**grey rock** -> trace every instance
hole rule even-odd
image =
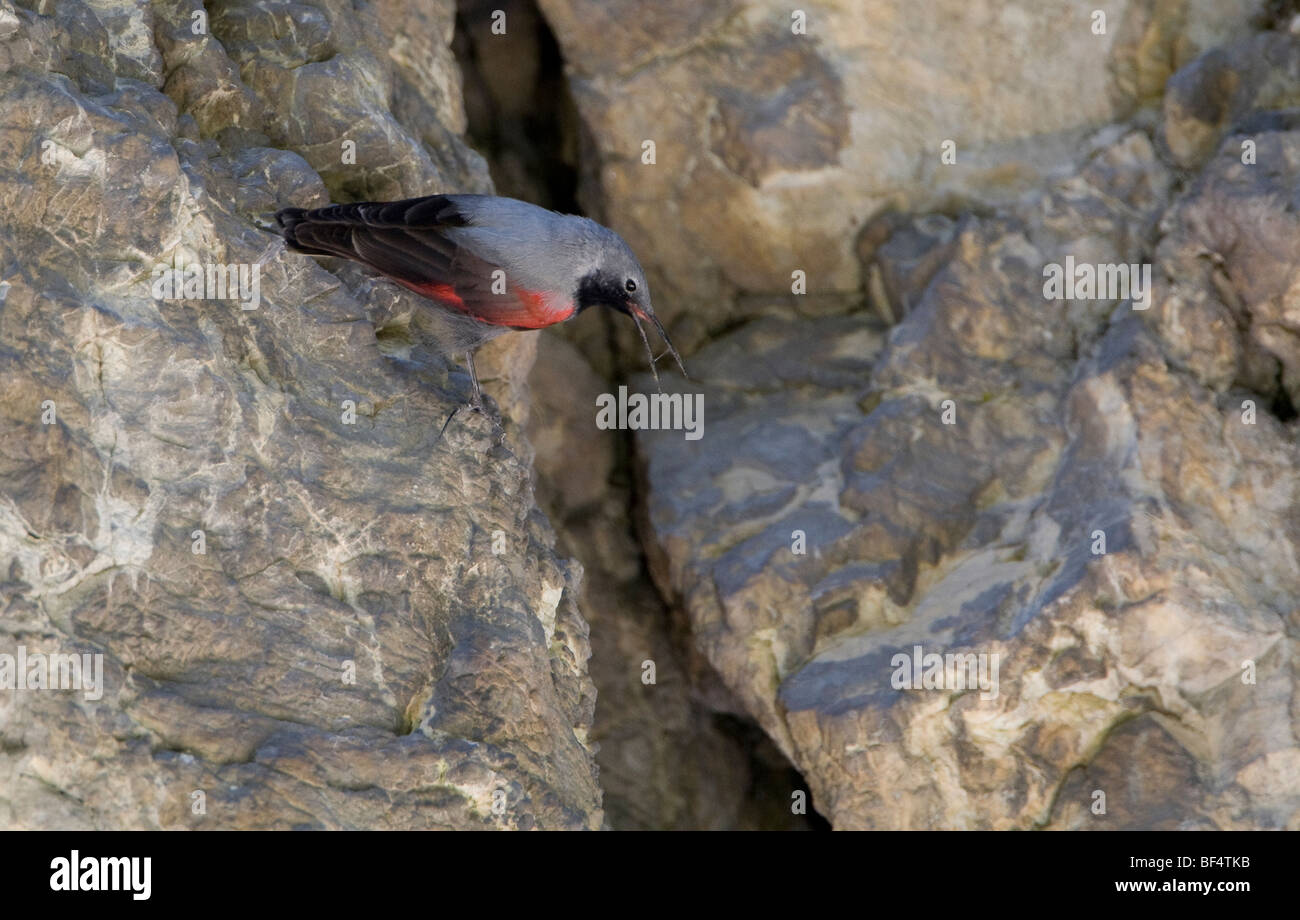
[[[457,136],[464,124],[448,42],[452,5],[223,3],[213,7],[206,35],[190,31],[197,3],[69,3],[48,14],[6,9],[0,91],[9,114],[0,130],[6,166],[0,177],[0,411],[6,433],[0,455],[0,653],[76,651],[104,656],[103,698],[62,690],[5,691],[0,704],[0,826],[20,828],[600,828],[604,821],[589,734],[594,704],[586,624],[576,606],[582,567],[557,555],[554,534],[532,498],[530,452],[513,409],[525,389],[532,341],[493,374],[505,417],[504,439],[485,416],[460,415],[439,441],[441,422],[467,394],[467,380],[438,356],[401,348],[403,315],[418,307],[391,287],[292,254],[259,226],[277,206],[318,204],[329,197],[485,189],[486,168]],[[257,265],[261,302],[249,311],[232,299],[156,299],[153,269],[176,260]],[[356,165],[340,159],[342,139],[356,140]]]
[[[1105,31],[1096,33],[1093,8],[1019,0],[976,12],[961,0],[902,5],[886,2],[784,4],[770,0],[733,0],[703,4],[689,0],[538,0],[565,55],[594,164],[585,170],[585,206],[602,214],[639,254],[675,342],[692,352],[722,330],[766,312],[764,298],[792,290],[792,271],[803,271],[808,292],[842,315],[859,307],[863,285],[854,240],[882,210],[958,212],[1017,203],[1055,177],[1072,173],[1080,144],[1105,125],[1123,121],[1160,96],[1168,77],[1209,48],[1247,37],[1262,0],[1125,0],[1105,7]],[[574,333],[595,354],[596,331],[575,328]],[[1280,86],[1287,73],[1265,64]],[[646,142],[654,142],[654,162],[646,161]],[[947,141],[954,158],[940,160]]]
[[[838,828],[1294,828],[1300,809],[1300,747],[1288,703],[1296,690],[1291,647],[1300,576],[1297,565],[1295,425],[1269,414],[1279,384],[1252,370],[1272,359],[1289,394],[1292,354],[1284,320],[1296,273],[1293,130],[1256,134],[1267,167],[1241,167],[1234,137],[1180,195],[1143,131],[1107,131],[1084,146],[1081,165],[1008,213],[940,221],[894,217],[859,251],[888,278],[889,302],[905,304],[891,329],[865,313],[840,318],[751,321],[687,360],[703,380],[708,435],[694,443],[673,432],[642,433],[654,575],[665,596],[680,598],[695,641],[732,695],[807,776],[817,808]],[[1043,267],[1065,260],[1138,263],[1156,252],[1151,310],[1135,310],[1132,300],[1046,300]],[[917,645],[928,653],[998,656],[997,692],[951,682],[933,689],[896,686],[897,655],[910,661]],[[1259,404],[1249,424],[1242,400]]]

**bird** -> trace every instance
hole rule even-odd
[[[656,359],[642,323],[652,324],[685,377],[685,366],[653,309],[644,271],[630,247],[616,232],[589,218],[560,213],[513,198],[476,194],[441,194],[395,201],[336,204],[314,209],[285,207],[274,214],[282,236],[290,250],[309,255],[337,257],[357,262],[421,296],[429,303],[439,345],[447,354],[464,354],[472,386],[471,409],[483,411],[482,392],[474,364],[474,351],[487,341],[512,330],[539,329],[570,320],[588,308],[598,305],[632,317],[644,344],[657,387],[659,378]]]

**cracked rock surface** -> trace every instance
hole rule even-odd
[[[911,241],[870,253],[892,299],[878,312],[901,319],[890,328],[872,314],[797,320],[775,315],[751,322],[692,356],[709,408],[709,435],[695,444],[670,431],[641,434],[655,576],[686,610],[696,643],[729,688],[809,780],[817,806],[837,828],[1300,828],[1300,741],[1297,737],[1300,511],[1296,423],[1268,411],[1295,399],[1300,240],[1295,214],[1300,177],[1300,134],[1277,118],[1252,133],[1261,166],[1241,163],[1241,135],[1231,131],[1199,173],[1180,187],[1146,132],[1105,130],[1091,142],[1078,169],[1013,211],[946,221],[888,219],[887,238]],[[1043,267],[1069,258],[1098,263],[1155,263],[1148,309],[1130,300],[1046,300]],[[896,654],[911,659],[918,645],[927,653],[997,656],[997,692],[949,683],[929,690],[896,685]],[[932,271],[919,271],[918,240],[940,250]]]
[[[59,2],[25,10],[0,0],[0,150],[0,414],[0,652],[102,654],[103,696],[57,690],[0,693],[0,827],[176,828],[600,828],[604,821],[589,735],[594,702],[586,624],[574,604],[582,568],[560,557],[530,487],[531,458],[513,413],[535,342],[519,336],[517,360],[479,364],[495,381],[507,422],[504,441],[484,416],[462,413],[438,442],[445,415],[467,397],[466,377],[404,335],[414,299],[333,264],[287,253],[260,225],[278,206],[448,190],[489,190],[485,166],[463,142],[458,73],[449,49],[452,4],[219,2]],[[233,299],[157,299],[152,288],[156,265],[230,262],[259,268],[256,309]]]
[[[1086,8],[1064,0],[1005,0],[994,4],[877,2],[784,4],[773,0],[660,0],[538,0],[566,56],[572,91],[597,159],[590,198],[639,254],[676,344],[693,349],[720,330],[762,313],[772,294],[791,291],[791,271],[805,272],[809,295],[785,300],[788,309],[843,313],[854,305],[860,283],[854,239],[875,211],[886,206],[922,211],[977,200],[1013,202],[1071,166],[1080,143],[1098,129],[1159,98],[1168,76],[1208,48],[1247,34],[1259,0],[1119,0]],[[1105,12],[1105,33],[1094,34],[1093,9]],[[939,160],[943,143],[952,143],[953,162]]]
[[[754,719],[808,780],[817,809],[837,828],[1300,828],[1300,719],[1296,713],[1300,590],[1297,443],[1300,230],[1297,226],[1297,22],[1258,32],[1259,3],[1106,4],[1107,28],[1098,35],[1068,3],[802,5],[807,32],[793,40],[791,9],[764,0],[660,5],[647,21],[635,0],[539,0],[568,60],[574,98],[600,162],[585,171],[584,197],[635,245],[690,371],[705,398],[706,437],[693,443],[676,430],[635,435],[645,551],[659,591],[685,620],[698,696],[713,708]],[[1120,295],[1046,300],[1043,269],[1066,261],[1151,267],[1146,310]],[[895,688],[895,655],[923,652],[998,657],[998,691]],[[598,371],[613,376],[594,331],[571,335]]]
[[[419,299],[343,263],[290,254],[266,225],[277,207],[492,188],[486,164],[467,144],[460,72],[451,51],[454,1],[0,0],[0,653],[102,655],[103,690],[0,690],[0,826],[16,828],[633,828],[814,826],[791,813],[792,763],[834,828],[1300,828],[1297,639],[1300,634],[1300,118],[1300,34],[1251,24],[1259,0],[1114,0],[1102,34],[1072,2],[803,4],[805,32],[772,0],[544,0],[506,3],[513,29],[551,27],[565,74],[477,38],[479,55],[572,92],[555,132],[588,211],[623,233],[646,265],[658,308],[705,398],[705,436],[595,431],[592,401],[644,364],[631,324],[589,319],[556,336],[506,335],[483,349],[477,366],[505,424],[466,412],[437,432],[469,391],[462,368],[421,345]],[[1043,269],[1068,262],[1151,267],[1148,294],[1046,299]],[[990,687],[898,687],[898,659],[916,649],[997,663]],[[158,294],[157,270],[197,263],[256,268],[257,289],[236,297]],[[514,116],[537,102],[516,73]],[[535,182],[536,164],[516,148],[514,169]]]

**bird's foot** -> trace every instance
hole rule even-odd
[[[468,403],[453,410],[444,423],[439,435],[440,440],[451,421],[461,409],[467,408],[488,418],[493,425],[497,444],[503,443],[505,439],[504,425],[499,413],[491,411],[486,405],[475,367],[472,351],[466,356],[471,385],[471,394]]]
[[[493,427],[497,443],[504,441],[505,435],[503,421],[499,414],[491,409],[480,399],[471,399],[471,401],[453,409],[444,422],[439,433],[439,441],[459,412],[466,411],[479,414],[488,419]]]

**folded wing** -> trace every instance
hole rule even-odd
[[[544,292],[528,291],[512,284],[506,267],[483,258],[457,238],[456,229],[470,225],[470,218],[452,196],[439,195],[389,202],[338,204],[314,210],[287,208],[276,215],[288,245],[298,252],[349,259],[363,264],[423,296],[489,324],[537,329],[573,315],[573,305]]]

